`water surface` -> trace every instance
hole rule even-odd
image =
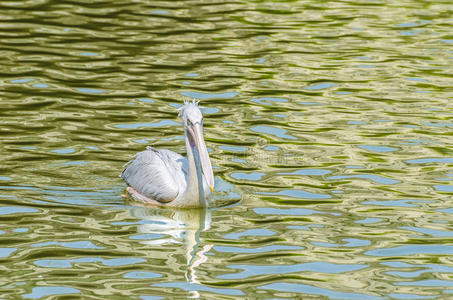
[[[452,108],[452,7],[450,1],[234,1],[29,1],[1,1],[0,6],[0,124],[2,163],[0,169],[0,256],[2,272],[0,291],[3,297],[32,299],[68,297],[93,298],[167,299],[192,297],[206,299],[266,298],[397,299],[448,299],[453,293],[451,202],[453,193]],[[187,98],[200,100],[205,116],[205,137],[215,170],[216,181],[215,208],[207,210],[156,210],[122,199],[125,186],[118,175],[132,155],[150,145],[184,153],[183,131],[176,110]]]

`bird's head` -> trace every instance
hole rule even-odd
[[[187,127],[191,125],[194,125],[198,123],[202,126],[203,124],[203,117],[197,102],[193,101],[192,102],[188,101],[185,101],[184,105],[180,108],[179,109],[179,115],[182,119],[184,123],[184,126]]]

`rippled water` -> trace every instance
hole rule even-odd
[[[0,1],[0,127],[2,162],[0,166],[0,258],[1,262],[0,293],[3,298],[81,297],[89,299],[122,297],[148,299],[199,297],[205,299],[261,298],[404,299],[453,298],[452,185],[453,175],[452,122],[453,8],[450,1],[234,1]],[[215,171],[217,185],[212,210],[156,210],[122,199],[125,185],[118,177],[124,163],[148,145],[184,152],[183,133],[176,109],[187,98],[201,100],[205,115],[205,134]]]

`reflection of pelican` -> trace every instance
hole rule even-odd
[[[159,251],[151,253],[154,257],[159,258],[165,257],[168,261],[166,265],[173,268],[172,272],[180,269],[178,261],[166,251],[162,251],[162,244],[170,244],[183,242],[187,268],[185,274],[186,282],[190,284],[199,284],[197,276],[197,269],[202,263],[206,262],[208,258],[205,254],[210,251],[213,245],[207,244],[203,245],[203,241],[200,236],[201,232],[209,230],[211,222],[211,211],[207,209],[159,210],[142,207],[134,207],[131,211],[132,215],[145,221],[137,227],[139,233],[144,234],[157,234],[162,236],[158,238],[147,240],[142,240],[141,243],[151,246],[150,251]],[[197,296],[197,291],[189,289],[192,298]],[[169,249],[169,245],[165,245],[165,249]]]
[[[203,118],[200,110],[196,102],[185,102],[184,106],[179,109],[184,125],[187,158],[167,149],[157,149],[149,147],[145,151],[138,153],[134,159],[128,163],[126,168],[121,175],[128,185],[127,192],[136,200],[161,206],[174,207],[207,207],[206,197],[213,191],[214,183],[214,178],[210,160],[203,137]]]

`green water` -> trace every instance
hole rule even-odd
[[[452,135],[453,6],[450,1],[168,1],[56,1],[0,1],[0,260],[1,264],[0,293],[2,299],[32,298],[71,299],[184,299],[188,297],[206,299],[447,299],[453,296],[452,226],[453,164]],[[188,98],[200,100],[205,117],[205,135],[216,177],[216,189],[210,210],[156,210],[122,199],[125,185],[118,176],[123,166],[135,153],[150,145],[184,153],[183,131],[176,109]]]

